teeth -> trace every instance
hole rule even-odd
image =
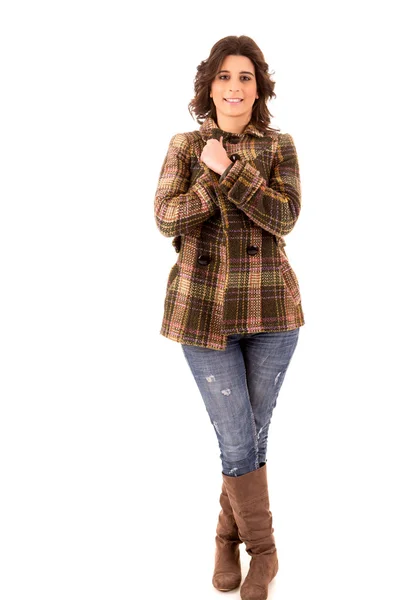
[[[241,102],[241,99],[224,99],[228,102],[231,103],[237,103]]]

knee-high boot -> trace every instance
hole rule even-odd
[[[240,538],[245,544],[247,553],[251,556],[249,570],[240,591],[242,600],[266,600],[268,596],[268,585],[275,576],[278,570],[278,561],[273,532],[272,515],[269,509],[269,499],[267,479],[266,464],[253,471],[240,476],[234,477],[223,474],[223,477],[236,524],[237,524]]]
[[[240,585],[241,579],[240,552],[239,545],[241,541],[238,535],[238,528],[234,518],[232,508],[227,493],[224,480],[223,482],[220,497],[221,510],[219,515],[216,532],[215,566],[212,581],[214,587],[220,591],[229,591],[235,589]]]

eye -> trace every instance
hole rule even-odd
[[[219,79],[223,79],[229,77],[226,75],[221,75],[219,78]]]
[[[245,81],[250,81],[251,80],[249,76],[243,76],[243,79],[247,80]]]

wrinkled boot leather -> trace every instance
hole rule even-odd
[[[245,544],[247,553],[251,556],[249,570],[240,590],[241,600],[266,600],[268,596],[268,585],[278,572],[278,561],[273,532],[272,515],[269,509],[269,500],[266,469],[266,463],[261,468],[237,477],[233,477],[222,474],[239,533],[239,537]]]

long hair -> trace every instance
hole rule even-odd
[[[267,102],[273,97],[277,97],[274,92],[275,82],[270,78],[269,67],[260,48],[249,36],[228,36],[215,43],[211,50],[209,57],[198,65],[194,85],[195,96],[188,105],[189,112],[200,124],[209,116],[217,123],[217,117],[215,105],[210,95],[211,85],[216,76],[225,57],[229,55],[239,55],[248,57],[254,65],[256,78],[258,98],[253,104],[251,122],[262,131],[275,130],[270,125],[272,115],[267,106]]]

